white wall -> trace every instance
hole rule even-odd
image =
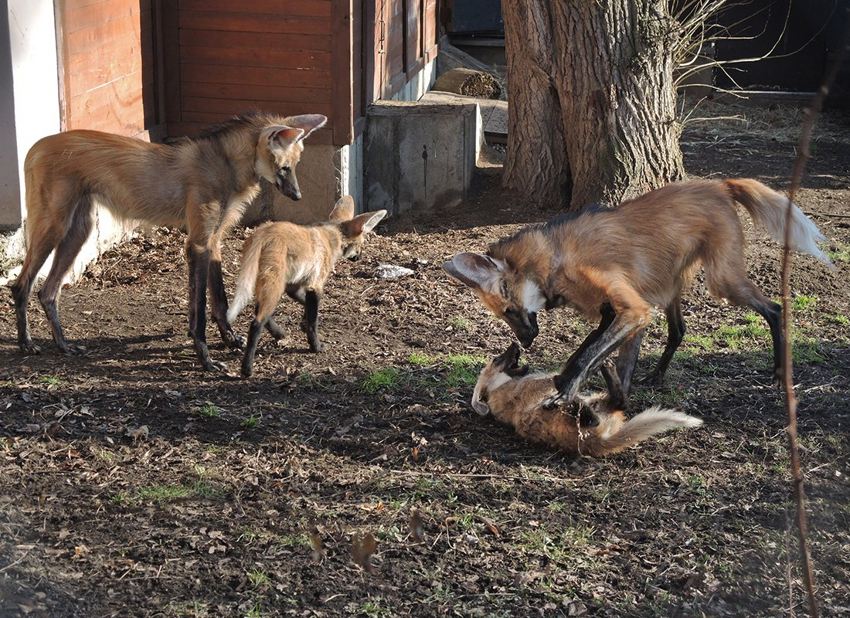
[[[0,101],[0,192],[0,225],[7,229],[19,226],[25,211],[23,203],[23,163],[28,150],[40,137],[58,132],[60,127],[60,116],[56,40],[53,0],[9,0],[3,3],[3,14],[0,18]]]

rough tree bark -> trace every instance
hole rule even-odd
[[[508,69],[509,133],[503,184],[528,195],[530,200],[544,205],[561,205],[573,210],[595,202],[614,204],[684,177],[675,110],[676,95],[673,83],[673,46],[675,42],[675,23],[669,16],[665,0],[502,0]]]

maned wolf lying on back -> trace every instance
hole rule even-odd
[[[610,390],[608,398],[581,398],[565,407],[551,409],[546,407],[546,402],[558,393],[554,380],[556,373],[542,373],[527,375],[528,367],[519,367],[520,346],[513,342],[506,351],[488,364],[481,372],[475,387],[471,403],[474,410],[483,416],[491,415],[499,422],[513,426],[518,434],[528,440],[564,452],[599,457],[618,452],[651,436],[677,428],[695,427],[702,424],[702,420],[680,412],[653,407],[626,421],[623,412],[617,408],[623,397],[616,376],[603,369]]]
[[[386,209],[354,216],[354,200],[346,195],[336,203],[328,222],[305,226],[284,222],[270,222],[262,225],[245,241],[235,295],[227,315],[229,322],[236,318],[252,297],[256,297],[255,315],[250,327],[246,349],[242,365],[242,374],[247,377],[252,375],[254,357],[260,336],[265,327],[278,340],[286,335],[272,317],[283,292],[304,306],[304,327],[311,351],[319,352],[325,349],[318,335],[318,306],[324,285],[340,257],[355,260],[359,258],[365,237],[387,214]]]
[[[50,323],[53,339],[64,353],[80,353],[84,348],[68,344],[63,334],[56,307],[62,281],[93,228],[95,198],[119,218],[161,225],[183,226],[189,232],[186,247],[189,275],[189,332],[202,367],[209,370],[221,364],[211,362],[206,342],[206,297],[208,283],[212,315],[226,344],[240,348],[244,342],[235,336],[226,318],[227,304],[221,269],[221,239],[240,219],[246,207],[259,192],[261,177],[274,184],[281,193],[296,201],[301,195],[294,171],[303,149],[303,140],[327,121],[323,115],[279,116],[248,112],[210,130],[199,138],[182,140],[172,145],[152,144],[138,139],[94,131],[76,130],[45,137],[32,146],[25,160],[27,252],[20,275],[11,287],[15,304],[19,346],[26,355],[41,352],[30,336],[26,310],[36,275],[52,250],[56,250],[52,267],[38,295]]]
[[[559,398],[573,401],[585,380],[598,369],[606,357],[619,348],[617,371],[627,395],[641,343],[654,307],[664,308],[668,324],[668,342],[650,380],[660,382],[685,332],[681,306],[681,293],[687,289],[700,265],[704,266],[708,289],[713,295],[750,308],[764,317],[770,327],[774,352],[774,376],[778,379],[782,364],[781,306],[765,297],[748,278],[743,252],[744,236],[736,210],[737,203],[777,241],[784,242],[788,199],[753,179],[730,179],[722,181],[692,181],[668,185],[613,208],[592,206],[541,225],[531,226],[490,246],[486,255],[460,252],[444,265],[448,273],[469,287],[495,315],[506,321],[524,347],[530,346],[538,333],[537,312],[567,305],[591,319],[598,318],[603,304],[610,304],[617,316],[594,341],[586,340],[558,378]],[[816,243],[824,238],[816,227],[796,206],[792,206],[790,246],[830,263]]]

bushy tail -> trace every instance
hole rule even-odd
[[[253,298],[258,271],[262,243],[255,242],[255,237],[251,236],[244,243],[240,271],[237,277],[236,288],[233,299],[228,309],[227,316],[228,322],[232,322]]]
[[[764,227],[772,238],[781,244],[785,238],[785,227],[788,198],[753,179],[728,179],[723,182],[735,201],[743,205],[754,221]],[[816,226],[796,205],[792,205],[790,244],[793,249],[813,256],[833,267],[829,258],[816,244],[826,240]]]
[[[673,429],[697,427],[703,424],[702,420],[684,413],[655,406],[638,414],[628,421],[612,434],[606,435],[604,427],[597,427],[598,433],[585,439],[581,445],[581,450],[584,454],[597,457],[621,451],[650,437]]]

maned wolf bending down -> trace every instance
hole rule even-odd
[[[189,332],[202,367],[208,370],[222,365],[211,361],[206,342],[206,296],[208,283],[212,315],[227,346],[242,347],[226,319],[227,303],[222,277],[220,240],[240,219],[246,207],[259,192],[261,177],[274,184],[281,193],[294,200],[302,198],[295,174],[305,138],[326,123],[325,115],[279,116],[250,112],[219,125],[197,139],[184,139],[172,145],[153,144],[137,139],[88,130],[74,130],[43,138],[30,149],[25,161],[28,248],[20,275],[12,286],[16,312],[19,346],[26,355],[41,352],[31,339],[26,310],[36,275],[52,250],[56,250],[52,267],[38,295],[50,323],[53,339],[64,353],[81,353],[85,348],[68,344],[62,332],[56,305],[62,281],[93,228],[95,198],[121,219],[185,227],[188,233],[186,248],[189,274]]]
[[[556,380],[560,391],[557,399],[573,401],[582,385],[618,347],[617,372],[627,395],[644,331],[650,320],[652,307],[664,308],[668,326],[668,340],[658,364],[647,381],[662,382],[666,368],[685,334],[680,294],[689,286],[700,264],[704,266],[708,288],[713,295],[750,308],[764,317],[770,327],[774,352],[774,377],[778,379],[782,364],[781,306],[767,299],[748,278],[743,253],[745,239],[735,207],[739,203],[776,241],[783,242],[788,199],[754,179],[731,179],[720,181],[691,181],[668,185],[613,208],[592,206],[541,225],[531,226],[490,246],[486,255],[460,252],[444,265],[448,273],[469,287],[494,314],[507,322],[525,348],[531,345],[538,332],[536,315],[540,310],[569,306],[591,319],[600,317],[600,307],[609,302],[616,316],[598,337],[584,342]],[[816,243],[824,239],[817,227],[793,205],[790,235],[791,247],[830,263]]]
[[[528,366],[519,367],[520,346],[513,342],[504,353],[493,360],[481,371],[475,387],[471,403],[474,410],[483,416],[491,415],[499,422],[513,426],[521,437],[563,452],[599,457],[618,452],[649,437],[674,429],[700,426],[702,420],[677,411],[654,407],[640,413],[627,421],[619,406],[625,397],[616,376],[603,369],[610,390],[607,398],[596,396],[586,398],[580,397],[567,408],[549,408],[546,403],[558,394],[553,373],[527,374]]]
[[[248,339],[242,365],[242,374],[247,377],[252,376],[254,358],[260,336],[265,327],[276,340],[286,336],[272,317],[283,292],[305,307],[302,327],[306,333],[311,352],[321,352],[325,348],[318,335],[318,307],[324,285],[340,256],[354,261],[359,258],[366,235],[387,215],[386,209],[354,216],[354,200],[349,196],[344,196],[336,204],[327,222],[304,226],[283,222],[269,222],[262,225],[245,241],[235,295],[227,316],[232,322],[254,296],[256,300],[255,314],[249,330]]]

